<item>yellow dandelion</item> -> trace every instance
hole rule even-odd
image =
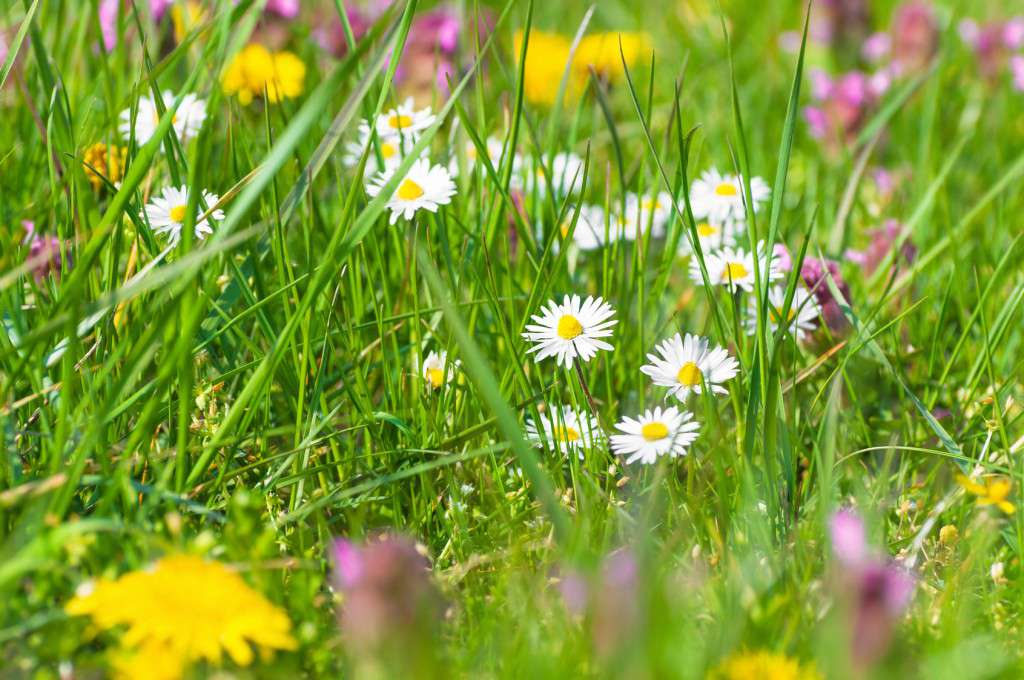
[[[240,104],[247,105],[256,97],[265,95],[270,103],[276,103],[286,98],[296,98],[303,93],[306,70],[306,66],[296,55],[288,51],[272,52],[260,44],[252,43],[239,52],[222,76],[222,88],[228,96],[237,95]]]
[[[99,191],[105,184],[104,180],[117,187],[122,179],[126,162],[127,148],[97,143],[86,149],[83,155],[83,164],[87,177],[95,190]]]
[[[103,580],[84,588],[65,606],[68,614],[89,616],[100,630],[122,629],[121,650],[114,664],[123,677],[178,678],[193,662],[204,661],[219,666],[225,654],[242,667],[253,662],[255,648],[265,656],[276,650],[290,650],[296,647],[287,614],[249,587],[237,572],[218,562],[187,555],[163,557],[150,568],[128,573],[115,580]],[[152,661],[150,675],[140,676],[131,671]]]
[[[736,653],[708,675],[709,680],[822,680],[821,676],[812,665],[802,665],[796,660],[783,655],[765,651]]]
[[[622,56],[630,67],[651,51],[651,42],[648,34],[608,32],[586,36],[580,42],[574,55],[566,84],[566,97],[571,100],[579,96],[585,89],[592,68],[601,77],[610,82],[619,81],[624,73]],[[530,102],[547,105],[554,104],[570,54],[571,39],[560,34],[531,31],[524,66],[524,95]],[[514,41],[515,56],[519,55],[522,45],[523,35],[521,31],[516,33]],[[622,55],[619,50],[620,38],[622,42]]]
[[[956,481],[969,493],[977,496],[977,506],[994,505],[1007,514],[1014,514],[1016,509],[1014,504],[1007,500],[1012,489],[1012,481],[1008,478],[994,475],[984,477],[982,485],[961,474],[957,474]]]

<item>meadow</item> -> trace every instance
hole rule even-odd
[[[1021,485],[1024,481],[1024,272],[1018,213],[1024,206],[1024,7],[998,0],[820,0],[803,2],[418,0],[11,0],[0,8],[0,418],[0,678],[643,678],[722,680],[1010,679],[1024,677]]]

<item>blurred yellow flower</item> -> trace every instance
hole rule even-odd
[[[115,580],[103,580],[85,587],[65,606],[68,614],[89,616],[100,630],[123,629],[120,653],[113,662],[121,677],[160,680],[179,678],[192,663],[202,660],[219,666],[225,653],[238,665],[247,666],[254,660],[254,646],[264,656],[275,650],[293,650],[296,646],[287,614],[249,587],[237,573],[221,563],[187,555],[164,557],[149,568],[128,573]]]
[[[239,52],[222,76],[222,86],[225,93],[230,96],[237,94],[240,104],[247,105],[256,97],[265,95],[270,103],[276,103],[285,98],[295,98],[303,94],[306,66],[295,54],[285,51],[271,53],[265,46],[253,42]]]
[[[988,476],[983,478],[984,484],[980,484],[961,474],[957,474],[956,480],[967,492],[978,497],[977,506],[994,505],[1007,514],[1014,514],[1016,509],[1013,503],[1007,500],[1012,488],[1012,481],[1006,477],[996,476]]]
[[[709,680],[821,680],[822,676],[814,669],[813,665],[803,666],[797,661],[783,655],[765,651],[736,653],[708,675]]]
[[[187,0],[183,6],[178,4],[173,5],[171,9],[171,15],[175,41],[179,43],[183,41],[186,36],[192,29],[197,27],[205,18],[205,13],[200,3],[195,0]]]
[[[127,149],[116,145],[108,145],[101,143],[96,143],[86,149],[83,155],[83,165],[87,177],[95,190],[99,191],[104,185],[104,179],[111,184],[117,186],[122,179],[126,161]]]
[[[623,57],[627,66],[631,67],[651,50],[651,39],[646,33],[630,33],[608,32],[585,36],[580,42],[573,57],[566,83],[566,97],[572,101],[585,90],[592,67],[598,76],[610,82],[617,82],[624,74]],[[524,64],[524,95],[529,101],[539,104],[550,105],[554,103],[569,59],[572,39],[560,34],[531,31]],[[523,34],[520,30],[514,37],[514,50],[517,57],[521,53]],[[620,56],[620,39],[622,51]]]

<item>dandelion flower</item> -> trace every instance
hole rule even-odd
[[[751,292],[754,288],[754,255],[739,248],[726,247],[716,252],[705,253],[704,261],[711,285],[721,285],[733,292],[740,290]],[[758,266],[763,277],[766,267],[769,282],[782,276],[773,262],[761,254],[758,259]],[[690,275],[695,284],[704,285],[699,263],[695,257],[690,264]]]
[[[395,224],[400,217],[410,220],[418,210],[423,209],[436,213],[439,206],[449,204],[456,191],[456,187],[447,170],[441,165],[432,165],[428,159],[422,158],[414,162],[387,202],[387,208],[391,211],[390,224]],[[376,197],[394,174],[394,170],[388,170],[379,174],[367,187],[368,194],[372,197]]]
[[[237,95],[239,102],[246,107],[256,97],[261,97],[265,95],[270,103],[277,103],[286,98],[294,99],[300,96],[304,89],[306,66],[296,55],[288,51],[272,52],[259,43],[251,43],[241,50],[234,58],[222,76],[222,89],[227,96]]]
[[[131,108],[122,111],[120,115],[119,131],[126,140],[131,138],[133,131],[137,145],[145,145],[155,133],[161,118],[154,99],[145,95],[139,99],[133,127]],[[184,96],[172,118],[172,126],[176,135],[182,144],[195,137],[199,132],[207,116],[205,101],[194,94],[190,93]],[[173,106],[176,97],[169,91],[165,91],[160,95],[165,109]]]
[[[652,410],[648,410],[637,419],[626,417],[615,426],[622,434],[614,434],[610,439],[612,451],[618,455],[627,455],[626,464],[638,461],[645,464],[654,464],[659,457],[667,455],[672,458],[686,455],[688,446],[698,437],[699,424],[694,421],[691,413],[672,407],[664,409],[657,407]]]
[[[436,116],[432,114],[430,106],[419,110],[414,109],[413,99],[411,97],[397,107],[380,115],[375,122],[376,132],[383,138],[407,135],[415,135],[430,127],[435,122]]]
[[[255,659],[254,648],[264,655],[280,650],[290,650],[296,647],[287,614],[248,586],[235,571],[220,563],[186,555],[164,557],[149,568],[128,573],[115,580],[103,580],[85,587],[65,606],[68,614],[88,616],[100,630],[124,630],[120,641],[126,656],[136,652],[140,660],[150,653],[164,667],[178,663],[180,672],[198,660],[219,666],[225,655],[240,666],[248,666]],[[163,677],[178,677],[169,673]]]
[[[799,342],[807,334],[814,331],[821,311],[814,296],[802,286],[797,286],[787,315],[786,330]],[[768,290],[767,320],[769,333],[774,334],[781,325],[786,293],[785,287],[774,286]],[[745,322],[747,333],[753,335],[757,330],[757,300],[752,296],[748,301],[747,315]]]
[[[547,357],[555,356],[557,364],[571,367],[576,356],[586,362],[595,356],[599,350],[612,350],[612,346],[600,338],[610,337],[617,320],[613,319],[614,309],[600,298],[587,297],[582,303],[579,295],[566,295],[561,306],[551,299],[541,314],[532,316],[533,324],[527,325],[523,338],[536,344],[527,351],[537,353],[535,359],[538,363]]]
[[[584,459],[584,451],[592,449],[603,440],[603,434],[595,417],[590,412],[578,411],[568,405],[554,410],[551,414],[541,413],[538,421],[528,420],[526,426],[527,439],[537,447],[552,446],[567,453],[577,453],[580,459]]]
[[[171,244],[175,244],[179,241],[188,211],[189,193],[187,187],[183,186],[179,188],[171,187],[166,188],[161,195],[153,198],[145,208],[145,219],[156,234],[167,234]],[[221,199],[216,195],[203,190],[202,200],[206,207],[198,206],[194,231],[196,239],[203,240],[209,234],[213,233],[212,222],[222,221],[225,216],[221,209],[215,209],[207,215],[208,210],[214,207]]]
[[[447,352],[443,350],[439,353],[432,350],[422,362],[421,374],[429,390],[439,389],[454,379],[456,371],[459,365],[459,361],[449,362]]]
[[[83,155],[83,165],[86,175],[94,190],[98,192],[104,187],[107,182],[116,187],[120,186],[125,166],[127,154],[127,148],[97,143],[86,149]]]
[[[796,660],[783,655],[766,651],[756,651],[754,652],[742,652],[731,656],[713,671],[709,674],[709,680],[823,680],[821,676],[812,665],[803,666]]]
[[[673,396],[682,402],[691,393],[701,394],[705,388],[716,394],[726,394],[723,383],[735,377],[738,371],[738,363],[724,348],[718,347],[711,348],[709,339],[691,334],[682,335],[678,334],[654,347],[658,354],[647,354],[650,364],[641,367],[641,372],[650,377],[656,385],[670,388],[667,396]]]
[[[984,477],[980,484],[961,474],[957,474],[956,480],[967,492],[977,497],[977,506],[994,505],[1008,515],[1014,514],[1016,509],[1014,504],[1007,500],[1012,489],[1012,481],[1006,477],[992,475]]]
[[[723,175],[713,168],[704,172],[692,185],[690,192],[691,207],[695,218],[719,223],[728,220],[744,220],[746,216],[744,205],[744,186],[742,177],[734,175]],[[761,177],[753,177],[750,182],[752,202],[751,212],[756,212],[761,204],[770,196],[770,188]]]

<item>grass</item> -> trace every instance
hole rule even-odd
[[[452,204],[389,226],[385,202],[416,154],[410,154],[379,199],[366,196],[361,170],[341,162],[360,120],[392,108],[405,90],[390,47],[407,43],[420,3],[394,5],[342,59],[329,58],[313,39],[316,27],[339,16],[340,1],[287,24],[289,47],[309,66],[302,97],[244,107],[221,91],[219,74],[258,28],[262,2],[216,3],[199,28],[178,40],[144,8],[122,19],[118,48],[100,49],[93,4],[34,0],[0,8],[11,54],[0,73],[0,239],[0,375],[4,453],[0,461],[0,676],[56,679],[62,663],[102,676],[113,642],[63,610],[81,582],[145,567],[161,554],[191,552],[236,565],[251,585],[287,612],[300,648],[245,669],[227,666],[238,677],[512,677],[701,677],[739,650],[769,649],[815,665],[825,677],[1019,678],[1022,518],[976,505],[953,478],[978,466],[1021,485],[1024,272],[1018,262],[1023,100],[1006,84],[986,84],[954,27],[961,16],[987,16],[978,7],[939,3],[941,42],[931,68],[895,83],[849,143],[831,151],[810,136],[803,115],[810,67],[837,68],[820,44],[794,55],[778,48],[778,34],[804,26],[800,6],[735,0],[718,12],[698,2],[509,3],[490,7],[497,27],[476,40],[463,30],[463,61],[449,97],[433,92],[437,121],[415,145],[441,164],[473,145],[484,158],[489,135],[550,167],[557,152],[574,151],[586,160],[583,198],[614,212],[627,192],[668,191],[681,199],[665,234],[582,253],[564,245],[554,224],[581,228],[579,200],[542,191],[524,197],[530,217],[518,213],[510,161],[460,173]],[[741,242],[749,251],[762,239],[786,244],[795,258],[837,258],[849,293],[828,282],[848,324],[843,332],[816,331],[808,342],[772,333],[763,284],[743,297],[693,283],[677,247],[697,237],[689,186],[708,167],[771,179],[772,199],[749,222]],[[730,349],[742,368],[724,396],[691,396],[686,405],[702,426],[688,456],[648,466],[626,465],[603,446],[578,457],[528,443],[522,424],[561,403],[596,412],[604,428],[663,402],[664,392],[639,371],[655,344],[677,332],[697,332]],[[415,671],[364,658],[338,632],[329,545],[336,536],[362,540],[387,528],[421,542],[448,608]],[[828,517],[851,505],[867,518],[873,544],[913,566],[918,585],[886,655],[862,675],[850,669],[846,612],[830,550]],[[602,30],[646,30],[656,51],[609,83],[591,79],[583,96],[565,95],[551,108],[528,101],[512,34],[531,27],[579,36]],[[617,310],[613,347],[576,371],[533,360],[520,333],[543,304],[566,293],[602,296]],[[152,195],[182,183],[219,193],[226,217],[211,237],[168,248],[140,215]],[[121,140],[118,113],[163,89],[206,97],[209,117],[197,139],[181,145],[168,109],[149,143]],[[636,554],[639,576],[624,605],[608,588],[582,619],[566,608],[558,585],[574,571],[593,576],[623,546]],[[911,262],[892,249],[873,273],[842,255],[890,217],[918,253]],[[128,170],[119,185],[93,189],[82,166],[83,151],[96,141],[130,143]],[[59,239],[67,267],[60,275],[33,277],[21,221]],[[458,379],[444,390],[427,391],[417,369],[427,352],[443,349],[461,362]],[[890,201],[880,201],[868,171],[878,166],[904,176]],[[753,336],[741,324],[751,294],[758,310]],[[884,27],[894,3],[878,2],[875,22]],[[799,275],[783,281],[792,306]]]

